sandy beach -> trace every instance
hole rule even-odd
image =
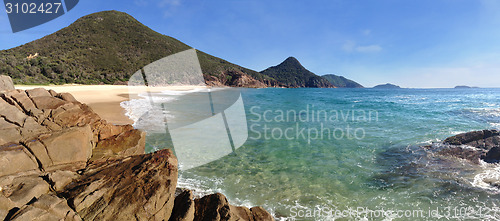
[[[66,92],[70,93],[79,101],[88,105],[98,114],[104,119],[111,123],[119,125],[126,124],[131,124],[134,122],[125,115],[125,110],[120,105],[121,102],[131,99],[139,99],[138,94],[145,92],[152,92],[152,93],[164,91],[182,91],[191,90],[199,88],[205,88],[205,86],[197,86],[193,85],[179,86],[153,87],[149,87],[135,86],[131,87],[124,85],[52,85],[48,86],[16,85],[16,89],[20,89],[24,90],[42,87],[48,90],[51,89],[59,93]]]

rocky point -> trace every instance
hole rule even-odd
[[[173,220],[177,221],[202,220],[273,220],[272,216],[261,207],[246,208],[231,205],[225,196],[219,193],[196,199],[190,190],[176,188],[178,172],[177,159],[171,150],[167,149],[148,154],[144,154],[145,140],[145,133],[135,129],[130,125],[113,125],[100,118],[90,107],[77,101],[71,94],[57,92],[40,88],[29,90],[15,90],[10,78],[1,76],[0,84],[0,220]]]

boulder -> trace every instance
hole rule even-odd
[[[46,89],[42,88],[36,88],[34,89],[26,90],[26,92],[31,99],[32,99],[36,97],[50,97],[52,96]]]
[[[15,90],[13,81],[12,80],[10,76],[4,75],[0,75],[0,91],[2,91]]]
[[[172,214],[169,220],[170,221],[190,221],[194,220],[195,208],[195,204],[193,198],[193,194],[191,190],[183,190],[180,194],[176,196],[175,200]]]
[[[491,148],[486,154],[483,158],[484,161],[490,163],[496,163],[500,161],[500,147],[498,146],[494,146],[496,147]]]
[[[124,159],[105,161],[98,161],[92,162],[82,174],[80,178],[67,186],[62,194],[69,200],[74,207],[77,213],[85,220],[167,220],[170,218],[174,204],[174,196],[177,180],[177,161],[171,150],[165,149],[152,154],[133,156]]]
[[[445,148],[437,152],[444,155],[449,155],[468,160],[474,163],[479,163],[480,158],[486,162],[491,163],[500,162],[500,133],[496,130],[482,130],[480,131],[475,131],[459,134],[448,138],[443,141]]]
[[[54,95],[54,96],[59,98],[63,100],[68,102],[79,103],[78,100],[75,99],[74,96],[69,93],[58,93],[60,94]]]
[[[229,204],[227,198],[223,194],[218,193],[214,194],[211,194],[195,200],[195,221],[218,220],[226,220],[231,221],[240,220],[263,221],[272,221],[275,219],[268,212],[261,207],[254,207],[250,209],[243,207],[234,206]]]
[[[483,130],[481,131],[475,131],[459,134],[448,138],[444,140],[443,144],[456,145],[466,145],[479,148],[487,149],[492,147],[492,145],[498,145],[500,138],[499,136],[500,134],[497,130]]]
[[[14,174],[26,171],[35,170],[39,169],[36,159],[27,149],[20,145],[16,145],[12,146],[0,147],[0,177]]]
[[[40,96],[38,97],[32,97],[31,99],[38,109],[55,109],[67,103],[63,100],[55,97],[49,96]]]
[[[274,219],[270,213],[265,210],[265,209],[259,206],[255,207],[252,207],[250,210],[252,214],[255,221],[273,221]]]
[[[212,221],[221,220],[226,220],[230,221],[239,220],[248,220],[250,219],[245,219],[239,216],[239,214],[234,211],[234,207],[230,206],[227,199],[224,195],[220,193],[212,194],[195,200],[195,216],[194,221],[201,221],[214,220]]]

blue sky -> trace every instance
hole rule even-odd
[[[80,0],[79,4],[69,13],[43,25],[18,33],[12,34],[6,13],[0,13],[0,49],[8,49],[42,37],[69,25],[81,16],[104,10],[117,10],[129,13],[142,23],[163,34],[174,37],[193,47],[242,66],[259,71],[279,63],[290,56],[296,57],[306,68],[319,75],[332,73],[345,76],[367,86],[390,82],[405,87],[452,87],[456,85],[466,85],[486,87],[500,87],[500,1],[492,0],[365,0],[293,1],[277,0],[273,1],[243,0],[228,1],[208,0],[140,0],[120,1],[116,0],[96,1]]]

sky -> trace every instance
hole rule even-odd
[[[290,56],[296,57],[307,69],[319,75],[330,74],[342,75],[369,87],[385,83],[390,83],[413,88],[443,88],[464,85],[484,87],[500,87],[500,12],[500,1],[494,0],[327,0],[292,1],[286,0],[261,1],[257,0],[234,0],[230,1],[208,0],[116,0],[97,1],[80,0],[79,4],[72,10],[59,18],[31,29],[16,33],[12,33],[6,12],[0,13],[0,49],[9,49],[43,37],[69,25],[80,17],[99,11],[116,10],[128,13],[157,32],[171,36],[197,49],[239,65],[258,71],[278,64]]]

